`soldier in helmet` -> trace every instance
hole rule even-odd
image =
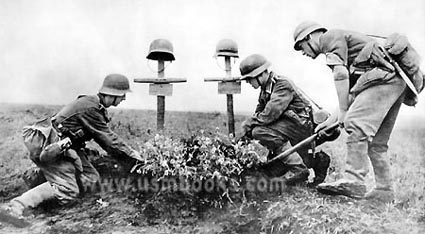
[[[311,106],[309,102],[301,93],[291,80],[285,77],[277,75],[269,69],[271,63],[263,56],[259,54],[252,54],[241,61],[240,65],[241,79],[246,81],[255,89],[261,89],[255,113],[242,124],[242,135],[251,138],[256,139],[269,150],[268,159],[270,160],[286,150],[292,145],[296,144],[311,135],[313,131],[313,126],[311,120]],[[329,156],[323,152],[317,153],[315,158],[309,154],[309,147],[305,147],[273,164],[265,166],[263,169],[270,177],[278,177],[283,176],[288,177],[286,183],[292,185],[307,181],[309,174],[308,168],[313,168],[316,176],[312,186],[324,181],[330,161]]]
[[[333,116],[323,123],[316,127],[316,132],[337,121],[343,124],[348,136],[346,141],[347,149],[346,167],[342,179],[333,182],[318,184],[318,190],[325,193],[338,194],[358,198],[372,199],[387,202],[393,201],[394,195],[387,153],[388,147],[388,141],[393,128],[402,102],[404,98],[405,83],[396,73],[394,67],[382,58],[382,54],[377,53],[378,44],[372,37],[356,32],[337,29],[328,30],[314,22],[308,21],[301,23],[294,31],[294,49],[314,59],[321,54],[326,55],[326,64],[331,68],[338,97],[339,109]],[[365,178],[368,172],[369,160],[372,164],[375,175],[376,186],[373,190],[366,194]]]
[[[7,203],[5,209],[13,216],[21,216],[24,210],[28,208],[33,208],[37,206],[41,203],[48,200],[54,200],[62,204],[68,204],[77,198],[83,188],[92,185],[98,181],[99,177],[99,173],[87,159],[89,151],[85,149],[85,142],[93,139],[98,144],[111,155],[122,157],[129,157],[137,160],[141,160],[140,154],[128,145],[116,134],[108,127],[109,117],[106,108],[113,106],[118,106],[126,97],[126,93],[130,92],[129,81],[125,76],[118,74],[110,74],[105,78],[102,86],[97,95],[83,95],[61,109],[52,119],[52,126],[61,139],[69,139],[70,148],[63,151],[54,158],[56,159],[46,162],[37,158],[32,159],[40,169],[47,181],[31,189]],[[44,153],[42,151],[40,158]]]

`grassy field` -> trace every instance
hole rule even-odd
[[[389,152],[396,189],[396,204],[378,204],[336,196],[336,197],[319,194],[313,189],[302,187],[286,188],[278,193],[249,194],[242,199],[226,204],[222,207],[206,207],[189,197],[179,194],[156,199],[157,203],[145,203],[143,197],[123,192],[105,193],[94,193],[79,199],[77,203],[69,207],[41,207],[31,213],[36,217],[28,218],[36,225],[30,230],[16,230],[9,226],[0,223],[0,233],[173,233],[425,233],[425,149],[425,125],[416,120],[404,123],[398,123],[391,138]],[[0,198],[3,203],[27,190],[20,175],[32,165],[21,139],[21,130],[23,126],[43,117],[54,114],[60,107],[55,106],[23,105],[1,104],[0,112]],[[112,128],[135,148],[156,135],[156,111],[124,110],[116,109],[110,111],[112,118]],[[187,137],[198,130],[213,131],[218,127],[226,132],[227,115],[220,113],[166,112],[166,130],[163,134],[174,137]],[[332,163],[327,180],[333,180],[340,177],[344,160],[344,135],[337,140],[324,145],[322,149],[332,154]],[[239,126],[245,116],[236,116],[236,126]]]

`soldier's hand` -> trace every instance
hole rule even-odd
[[[128,156],[139,161],[144,161],[139,152],[135,150],[133,150],[131,154]]]
[[[337,117],[333,115],[331,115],[327,120],[322,123],[318,124],[315,129],[314,132],[319,133],[320,136],[320,131],[321,131],[327,128],[337,121]]]
[[[246,138],[244,137],[251,138],[251,135],[252,129],[250,125],[246,123],[248,121],[246,121],[242,124],[241,129],[241,137],[239,138]]]

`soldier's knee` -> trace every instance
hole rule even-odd
[[[259,140],[265,135],[266,135],[268,131],[267,130],[266,128],[259,126],[253,128],[251,133],[253,138]]]
[[[368,140],[368,138],[365,134],[362,128],[356,120],[351,118],[346,118],[344,122],[344,128],[347,134],[348,134],[347,138],[347,142],[356,142],[364,140]]]
[[[81,176],[81,179],[83,183],[93,184],[94,183],[98,182],[100,179],[100,174],[95,170],[91,170],[93,171],[83,173]]]
[[[79,191],[78,185],[72,186],[67,186],[55,184],[52,184],[53,190],[54,188],[54,193],[55,197],[59,203],[59,204],[64,205],[69,204],[73,202],[78,198],[80,190]]]

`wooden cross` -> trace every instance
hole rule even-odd
[[[164,130],[165,105],[165,96],[172,96],[172,83],[180,83],[188,81],[184,78],[165,78],[165,71],[164,60],[158,60],[158,78],[138,78],[134,79],[134,83],[149,83],[149,94],[157,96],[157,130]]]
[[[226,74],[224,78],[217,77],[205,78],[204,79],[205,82],[218,82],[218,94],[227,94],[227,107],[228,127],[228,133],[235,135],[234,115],[233,106],[233,94],[237,94],[241,93],[241,86],[240,77],[231,77],[231,56],[223,56],[225,59],[225,70]]]

